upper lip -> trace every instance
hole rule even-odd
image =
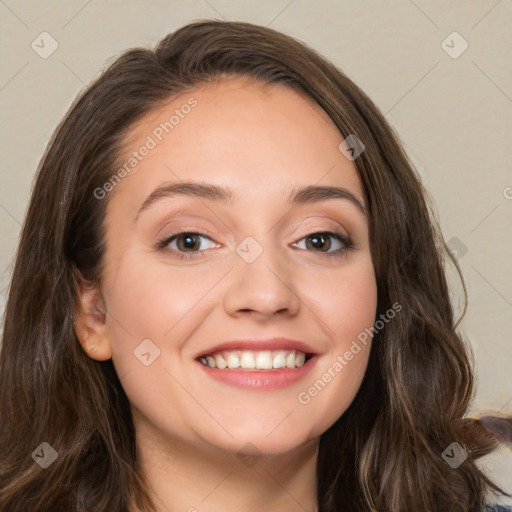
[[[197,357],[200,357],[222,351],[239,350],[255,351],[268,350],[296,350],[304,353],[307,355],[314,355],[319,353],[309,345],[306,342],[283,337],[276,337],[274,338],[256,338],[235,340],[223,342],[207,349],[201,352]]]

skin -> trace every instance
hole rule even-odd
[[[112,359],[133,411],[139,457],[160,511],[316,511],[315,468],[319,438],[347,409],[361,384],[367,364],[371,341],[307,404],[298,402],[298,393],[306,391],[349,348],[360,332],[374,324],[377,302],[377,289],[370,251],[367,218],[352,202],[335,198],[291,208],[285,201],[292,187],[315,185],[344,187],[364,203],[362,187],[354,164],[337,149],[343,138],[325,112],[309,98],[283,85],[264,85],[232,77],[187,91],[136,123],[124,144],[126,158],[143,144],[154,129],[193,96],[199,104],[116,186],[107,208],[105,273],[98,287],[81,286],[81,310],[75,321],[83,349],[96,360]],[[304,379],[283,389],[268,391],[242,389],[210,379],[196,364],[196,356],[226,339],[283,336],[306,341],[320,353],[316,368]],[[236,199],[231,205],[190,197],[165,198],[135,217],[146,197],[163,182],[200,181],[229,187]],[[172,253],[188,251],[186,245],[175,240],[165,249],[155,249],[156,242],[179,231],[206,234],[196,242],[203,256],[190,260],[180,260]],[[334,238],[327,238],[319,249],[306,243],[310,234],[322,231],[338,232],[350,236],[355,248],[330,259],[326,254],[344,246]],[[254,262],[248,264],[235,250],[247,236],[253,237],[264,250]],[[133,353],[144,339],[150,339],[161,354],[147,367]]]

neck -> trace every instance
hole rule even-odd
[[[138,457],[142,471],[150,486],[154,502],[158,512],[222,512],[260,510],[268,512],[317,512],[316,485],[316,465],[319,439],[314,439],[286,453],[276,454],[263,454],[253,457],[225,451],[204,442],[193,443],[182,439],[159,439],[159,435],[147,424],[137,426],[137,443]],[[130,512],[139,512],[135,508]]]

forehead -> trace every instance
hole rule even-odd
[[[136,165],[136,172],[129,173],[117,189],[128,186],[135,186],[149,193],[151,187],[163,181],[195,180],[228,185],[237,195],[237,189],[248,194],[262,194],[270,184],[276,189],[313,184],[351,187],[352,191],[361,195],[360,181],[354,164],[342,155],[338,147],[343,138],[329,116],[311,97],[282,84],[266,84],[240,77],[229,77],[221,80],[200,84],[158,106],[128,129],[123,141],[119,164],[126,163],[139,148],[152,146]]]
[[[189,117],[187,124],[197,130],[205,131],[208,127],[204,122],[206,117],[217,122],[215,128],[211,127],[213,132],[218,132],[220,128],[224,130],[231,128],[234,132],[242,124],[247,130],[251,124],[253,129],[266,125],[268,129],[277,122],[284,123],[283,114],[291,126],[295,121],[307,119],[307,123],[301,127],[303,132],[314,132],[316,123],[323,122],[323,130],[327,130],[335,137],[339,136],[338,130],[326,112],[308,95],[296,89],[281,83],[267,83],[252,77],[230,76],[224,78],[198,84],[162,102],[129,127],[124,133],[121,149],[129,151],[157,128],[161,122],[170,121],[174,113],[171,130],[174,139],[185,132],[183,120]],[[189,109],[187,104],[192,98],[197,101],[197,105]],[[314,116],[317,122],[311,122]],[[178,124],[182,125],[178,131]]]

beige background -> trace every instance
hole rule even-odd
[[[4,310],[5,296],[21,224],[28,201],[35,169],[51,134],[78,92],[119,52],[130,47],[152,45],[169,32],[193,20],[212,18],[249,21],[275,28],[302,40],[334,62],[375,101],[402,139],[436,205],[445,239],[458,253],[468,287],[469,309],[461,328],[475,349],[478,388],[473,408],[473,414],[502,411],[512,415],[512,348],[510,332],[512,313],[512,233],[510,220],[512,213],[512,68],[510,58],[512,47],[512,3],[506,0],[473,2],[409,0],[372,2],[364,1],[237,1],[217,0],[175,1],[106,1],[96,0],[52,1],[0,0],[1,67],[0,72],[1,147],[0,192],[0,314]],[[512,489],[512,449],[505,448],[481,462],[510,493]],[[47,52],[51,41],[40,33],[47,32],[59,45],[55,52],[43,58],[30,47],[44,39]],[[469,47],[456,58],[452,58],[462,50],[466,41]],[[463,39],[449,35],[456,30]]]

